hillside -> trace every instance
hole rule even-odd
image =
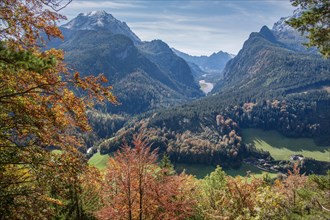
[[[246,94],[250,94],[250,97],[274,97],[285,96],[296,91],[303,92],[305,87],[306,91],[314,88],[321,89],[325,86],[329,86],[330,61],[323,59],[318,55],[302,53],[287,49],[283,43],[277,41],[271,30],[265,26],[257,33],[252,33],[237,56],[228,63],[224,71],[224,79],[214,86],[213,93],[224,91],[237,90],[238,87],[240,92]]]
[[[152,109],[182,103],[194,98],[201,97],[202,93],[199,88],[198,84],[194,81],[191,70],[185,61],[174,54],[164,42],[155,41],[149,42],[141,42],[137,36],[132,32],[124,22],[120,22],[111,15],[103,11],[80,14],[74,19],[61,27],[63,33],[65,38],[65,42],[51,41],[47,47],[54,47],[64,50],[66,54],[65,59],[70,68],[79,72],[83,75],[104,73],[109,80],[114,89],[114,93],[117,97],[121,105],[117,106],[109,105],[107,110],[113,113],[120,113],[137,114]],[[160,42],[161,46],[157,47]]]
[[[100,145],[102,153],[114,151],[125,136],[129,141],[134,130],[146,128],[145,132],[152,140],[155,146],[168,153],[173,161],[182,162],[212,164],[220,164],[224,167],[239,167],[244,158],[252,155],[263,158],[269,158],[269,153],[254,148],[245,144],[242,138],[241,128],[261,128],[267,130],[276,130],[288,137],[304,137],[313,138],[317,144],[324,146],[330,146],[329,120],[330,116],[330,95],[329,91],[330,83],[330,62],[314,54],[310,54],[288,49],[284,43],[278,41],[270,29],[265,26],[257,33],[252,33],[236,57],[228,62],[224,71],[224,79],[217,84],[212,95],[190,103],[145,115],[127,125],[116,134],[116,138],[109,142],[105,142]]]
[[[142,41],[127,25],[104,11],[82,13],[59,29],[58,22],[78,10],[111,10],[128,19],[141,36],[150,39],[156,35],[182,48],[197,52],[214,48],[218,39],[226,43],[226,48],[232,48],[242,39],[235,39],[247,25],[259,25],[260,18],[268,20],[288,9],[284,3],[261,1],[248,2],[238,1],[117,1],[7,0],[0,2],[0,220],[110,220],[152,220],[203,220],[228,219],[232,220],[289,219],[330,219],[330,97],[329,60],[323,59],[316,53],[299,49],[290,35],[276,35],[275,31],[286,32],[285,19],[278,23],[273,31],[264,26],[258,33],[252,33],[237,56],[226,64],[224,75],[212,94],[203,97],[197,83],[204,85],[203,92],[208,93],[214,85],[196,77],[208,74],[199,65],[186,61],[175,54],[167,44],[160,40]],[[318,25],[324,21],[327,29],[330,16],[330,0],[297,1],[292,5],[299,4],[308,11],[301,16],[316,16]],[[330,49],[315,43],[326,58]],[[44,48],[42,37],[51,41]],[[65,41],[51,39],[63,37],[62,30]],[[121,102],[119,106],[115,94]]]

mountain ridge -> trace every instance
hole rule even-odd
[[[140,43],[141,41],[137,35],[133,32],[131,30],[125,22],[122,22],[118,20],[111,14],[108,13],[104,11],[90,11],[92,12],[85,13],[81,13],[76,17],[67,23],[60,27],[72,30],[96,30],[94,31],[102,30],[106,30],[110,31],[114,34],[121,34],[127,36],[135,43]]]
[[[167,44],[161,41],[142,42],[129,28],[126,24],[114,18],[111,14],[102,11],[96,12],[82,13],[61,27],[65,38],[64,42],[55,40],[48,43],[48,47],[55,47],[65,51],[65,60],[71,68],[79,72],[83,75],[102,73],[109,79],[109,83],[114,87],[114,93],[122,104],[121,106],[108,105],[107,110],[114,113],[124,112],[122,113],[136,114],[163,106],[175,105],[203,95],[193,78],[191,70],[185,61],[174,54]],[[104,26],[97,23],[99,20],[103,22]],[[159,91],[155,90],[159,87]]]
[[[186,53],[180,51],[174,48],[172,48],[175,54],[182,58],[187,62],[190,63],[190,66],[194,66],[191,64],[197,65],[201,71],[197,70],[194,74],[196,79],[199,80],[205,79],[207,81],[211,82],[215,82],[220,79],[222,78],[222,72],[227,62],[235,56],[235,55],[224,52],[223,51],[215,52],[208,56],[203,55],[201,56],[192,56]]]

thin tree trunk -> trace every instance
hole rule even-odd
[[[142,216],[143,200],[143,195],[142,180],[142,176],[140,172],[139,183],[139,195],[140,193],[139,197],[140,195],[139,208],[140,210],[138,211],[140,211],[139,215],[139,219],[142,220]]]
[[[131,178],[130,180],[131,176],[131,171],[129,166],[128,168],[128,209],[129,207],[128,214],[128,219],[131,220],[132,220],[132,208],[131,193],[131,180],[130,182]]]

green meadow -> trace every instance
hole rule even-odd
[[[276,160],[289,160],[290,156],[294,154],[301,154],[306,157],[310,157],[322,161],[330,161],[330,146],[317,146],[312,138],[289,138],[284,136],[278,132],[273,130],[269,131],[265,131],[260,129],[242,129],[242,135],[244,143],[250,143],[256,147],[256,148],[265,150],[270,152],[271,156]]]
[[[190,174],[195,176],[199,179],[201,179],[203,178],[207,175],[215,170],[215,166],[199,164],[180,163],[175,163],[175,168],[176,172],[180,173],[184,171],[185,171],[186,174]]]
[[[104,170],[106,167],[108,160],[109,156],[108,154],[102,155],[98,152],[96,153],[89,159],[88,164],[92,165],[93,166],[94,166],[100,170]]]
[[[276,160],[288,160],[291,155],[296,154],[301,154],[306,157],[310,157],[322,161],[330,161],[330,147],[317,146],[311,138],[289,138],[282,135],[276,131],[266,131],[259,129],[243,129],[242,132],[243,142],[253,144],[256,148],[265,150],[270,152],[271,156]],[[184,169],[187,174],[191,174],[200,179],[203,178],[214,170],[216,166],[198,164],[180,163],[176,163],[175,168],[178,173],[182,172]],[[233,169],[225,170],[226,173],[231,176],[245,176],[249,170],[253,176],[258,177],[268,174],[271,177],[275,177],[277,174],[265,172],[251,165],[244,164],[238,169]],[[88,162],[89,164],[94,166],[101,170],[105,169],[109,156],[110,155],[102,155],[98,152],[91,157]]]
[[[215,166],[199,164],[178,163],[175,163],[175,168],[178,173],[181,173],[184,169],[186,174],[190,174],[196,176],[196,178],[201,179],[215,170]],[[232,169],[224,170],[228,175],[233,177],[238,176],[246,176],[248,171],[250,171],[250,176],[259,177],[261,177],[267,174],[271,177],[271,178],[276,177],[277,173],[271,173],[263,171],[251,165],[243,163],[241,167],[238,169]]]
[[[269,175],[269,177],[273,178],[277,176],[277,173],[272,173],[261,170],[251,165],[243,163],[241,167],[238,169],[223,170],[227,173],[227,174],[234,177],[237,176],[246,176],[248,172],[250,172],[250,176],[253,176],[257,178],[264,176],[267,174]]]

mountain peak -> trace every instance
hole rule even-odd
[[[303,9],[299,8],[298,8],[294,10],[293,15],[285,17],[280,18],[280,20],[275,23],[274,24],[272,30],[276,32],[280,32],[293,31],[294,29],[286,23],[286,22],[292,18],[296,18],[301,16],[301,15],[304,11]]]
[[[288,24],[287,23],[288,19],[300,17],[303,12],[304,14],[304,9],[300,8],[297,8],[293,13],[291,16],[283,17],[273,25],[272,31],[278,42],[280,42],[284,44],[287,48],[292,50],[301,52],[306,53],[318,54],[318,50],[314,47],[310,48],[306,48],[303,44],[307,42],[309,40],[305,37],[307,33],[302,34]]]
[[[106,11],[102,10],[100,11],[93,11],[86,13],[81,13],[77,16],[89,16],[87,17],[96,16],[100,17],[103,16],[109,16],[113,17],[112,15],[107,13]]]
[[[121,34],[126,36],[130,38],[134,43],[138,43],[142,41],[131,31],[131,30],[127,25],[125,22],[122,22],[118,20],[109,13],[105,11],[93,11],[85,13],[80,13],[77,17],[73,19],[66,24],[65,24],[60,27],[72,30],[87,30],[104,31],[108,31],[114,34]]]
[[[263,26],[259,32],[259,34],[263,36],[263,37],[271,42],[274,42],[272,43],[276,42],[276,39],[274,35],[270,29],[266,26]]]

